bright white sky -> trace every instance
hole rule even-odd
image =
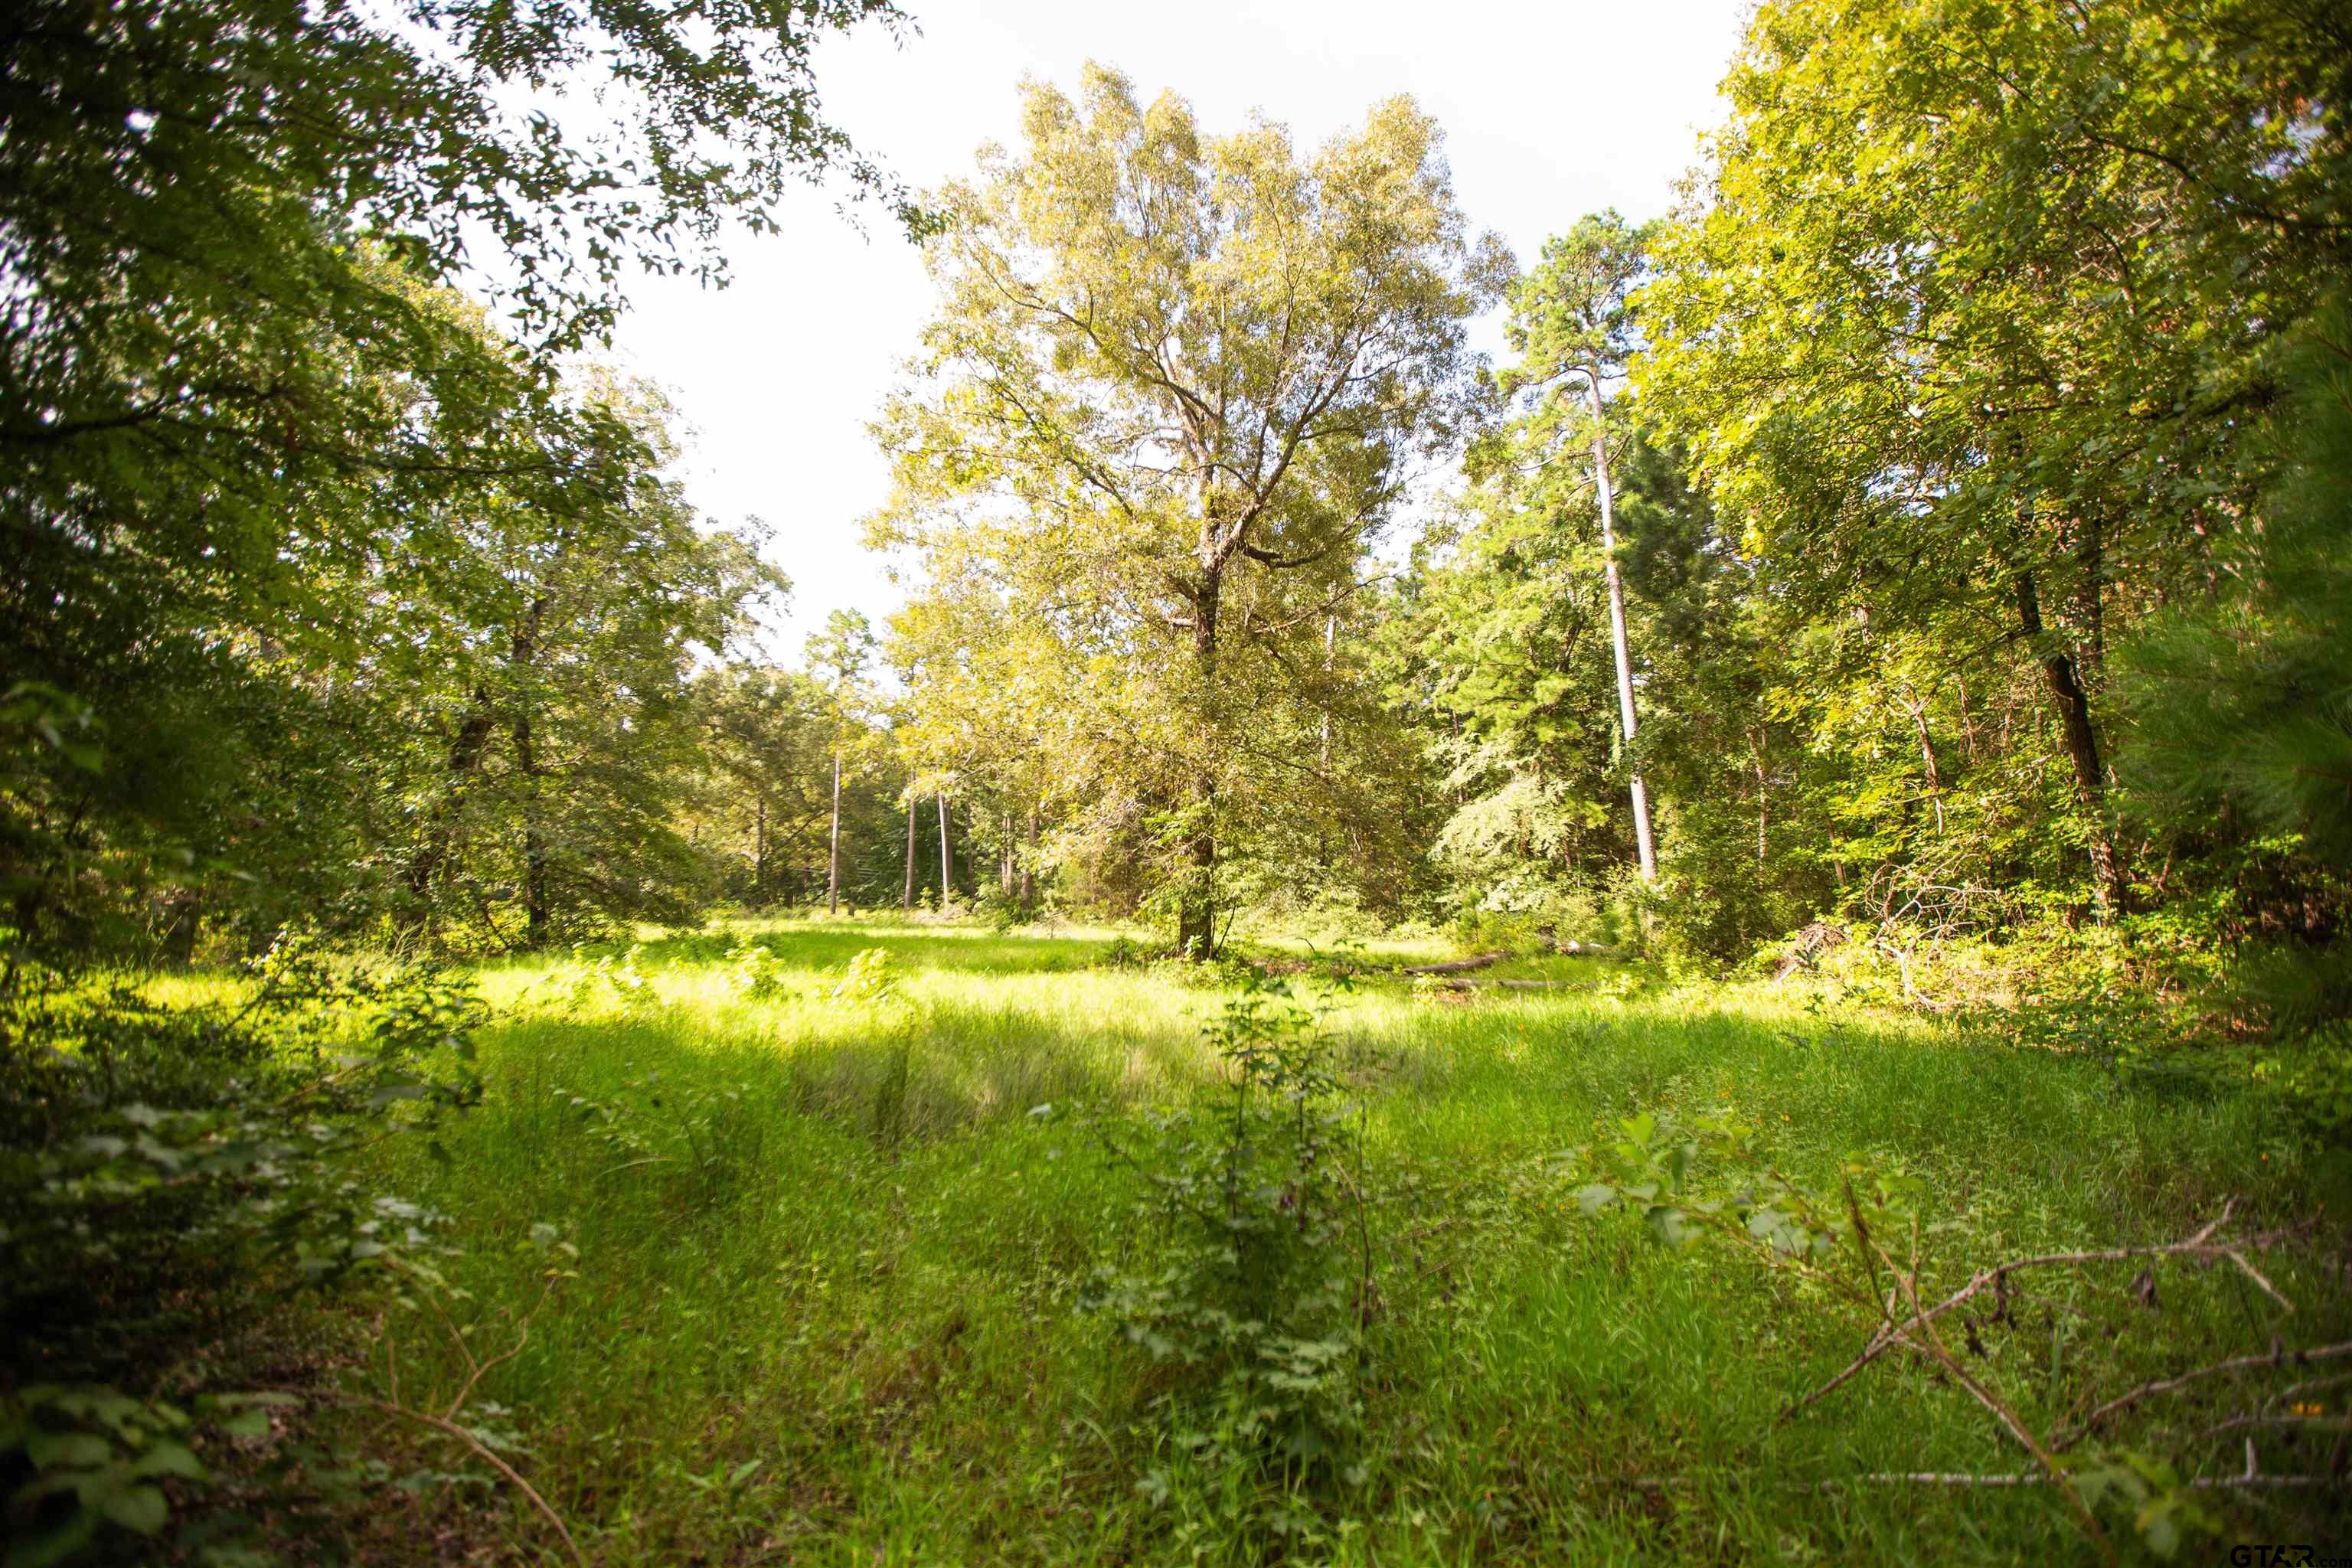
[[[1737,44],[1747,0],[1197,0],[1182,7],[1064,0],[905,0],[921,30],[897,48],[879,29],[827,43],[817,58],[829,113],[871,154],[919,187],[966,172],[982,141],[1014,142],[1017,81],[1031,74],[1072,89],[1089,58],[1126,71],[1147,99],[1168,88],[1192,99],[1207,131],[1236,129],[1254,110],[1288,125],[1302,147],[1319,143],[1389,93],[1411,92],[1445,128],[1458,196],[1474,227],[1499,232],[1524,263],[1580,214],[1612,205],[1636,220],[1665,210],[1675,177],[1696,160],[1696,135],[1719,117],[1715,88]],[[863,608],[877,626],[902,600],[879,562],[859,545],[858,520],[886,499],[887,475],[865,430],[926,319],[933,298],[917,253],[877,210],[861,234],[836,215],[834,196],[811,191],[786,214],[786,234],[729,239],[733,285],[713,293],[683,280],[640,279],[616,344],[623,363],[667,386],[689,426],[688,491],[704,512],[729,521],[756,514],[776,531],[771,554],[795,582],[790,615],[768,639],[772,655],[798,663],[803,636],[838,605]]]

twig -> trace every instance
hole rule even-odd
[[[2226,1420],[2197,1433],[2199,1440],[2235,1431],[2280,1428],[2332,1432],[2352,1431],[2352,1419],[2286,1415],[2242,1415]]]
[[[516,1338],[509,1347],[487,1360],[474,1363],[466,1381],[444,1411],[445,1417],[453,1418],[469,1397],[474,1388],[487,1373],[515,1357],[526,1347],[530,1322],[551,1292],[555,1283],[552,1273],[543,1284],[541,1295],[520,1317],[515,1320]]]
[[[2352,1341],[2306,1350],[2254,1354],[2227,1360],[2170,1378],[2144,1383],[2092,1410],[2067,1432],[2052,1440],[2053,1450],[2063,1450],[2080,1440],[2105,1418],[2153,1395],[2176,1392],[2210,1376],[2233,1372],[2327,1360],[2352,1354]]]
[[[2051,1476],[2032,1471],[1989,1473],[1924,1472],[1874,1472],[1820,1480],[1775,1480],[1759,1483],[1789,1489],[1826,1492],[1858,1485],[1901,1485],[1964,1488],[2034,1488],[2054,1484]],[[2186,1484],[2196,1489],[2217,1490],[2272,1488],[2343,1488],[2348,1483],[2336,1477],[2313,1475],[2279,1475],[2259,1473],[2193,1479]],[[1625,1486],[1646,1490],[1662,1490],[1699,1485],[1711,1479],[1759,1484],[1756,1477],[1738,1472],[1715,1476],[1656,1476],[1586,1478],[1584,1485]]]
[[[300,1398],[318,1398],[340,1403],[362,1405],[436,1428],[458,1439],[516,1487],[561,1536],[575,1563],[585,1566],[585,1557],[560,1515],[524,1478],[467,1429],[449,1419],[370,1395],[346,1394],[334,1391],[278,1388],[266,1391]]]
[[[1397,973],[1406,975],[1432,975],[1458,973],[1486,968],[1504,961],[1508,955],[1502,952],[1493,952],[1465,960],[1401,968]]]
[[[1929,1322],[1944,1317],[1990,1286],[2005,1289],[2010,1274],[2031,1268],[2176,1257],[2231,1259],[2282,1304],[2291,1305],[2242,1258],[2242,1249],[2264,1249],[2303,1233],[2300,1226],[2217,1241],[2212,1238],[2235,1211],[2236,1198],[2230,1199],[2220,1215],[2185,1240],[2166,1244],[2047,1254],[2012,1260],[1975,1274],[1969,1282],[1921,1315],[1920,1321]],[[1835,1376],[1786,1409],[1780,1419],[1788,1420],[1839,1387],[1901,1341],[1892,1330],[1884,1328],[1854,1360]]]
[[[1964,1487],[2030,1487],[2053,1484],[2051,1476],[2029,1473],[1984,1475],[1951,1472],[1922,1472],[1915,1473],[1874,1473],[1816,1483],[1821,1490],[1849,1484],[1912,1484]],[[2195,1479],[2187,1484],[2197,1489],[2225,1489],[2340,1486],[2345,1483],[2326,1476],[2249,1474],[2237,1476]]]
[[[2104,1560],[2112,1568],[2118,1561],[2112,1544],[2072,1479],[2060,1470],[2053,1455],[2045,1449],[2021,1419],[1960,1364],[1945,1345],[1928,1320],[1916,1291],[1917,1249],[1917,1220],[1913,1216],[1913,1272],[1906,1276],[1878,1244],[1873,1244],[1912,1303],[1913,1323],[1926,1337],[1927,1352],[1951,1377],[1979,1400],[2031,1453],[2061,1490]]]

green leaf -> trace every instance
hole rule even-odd
[[[272,1428],[267,1411],[257,1406],[233,1412],[221,1417],[217,1422],[220,1430],[230,1436],[241,1438],[257,1438],[268,1436]]]
[[[139,1485],[121,1488],[112,1491],[101,1500],[99,1506],[105,1518],[123,1528],[143,1535],[154,1535],[169,1520],[169,1508],[163,1492],[153,1486]]]
[[[2139,1510],[2135,1517],[2135,1524],[2141,1538],[2152,1552],[2159,1558],[2168,1561],[2178,1553],[2183,1539],[2172,1498],[2158,1498]]]
[[[53,1434],[37,1432],[28,1436],[25,1445],[26,1452],[38,1470],[64,1468],[85,1468],[107,1463],[113,1452],[112,1446],[102,1436],[86,1433]]]
[[[196,1480],[205,1479],[208,1473],[194,1453],[185,1445],[167,1439],[158,1441],[136,1460],[129,1473],[135,1478],[147,1479],[169,1475]]]

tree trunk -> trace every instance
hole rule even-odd
[[[2025,636],[2034,643],[2061,724],[2063,742],[2072,764],[2077,801],[2084,814],[2095,900],[2103,918],[2116,913],[2125,900],[2126,879],[2106,817],[2103,763],[2089,701],[2071,655],[2060,645],[2043,643],[2044,632],[2035,582],[2031,573],[2020,572],[2015,583],[2021,626]]]
[[[193,963],[203,912],[203,896],[200,889],[184,886],[173,888],[162,898],[161,908],[164,921],[161,941],[161,957],[173,967],[186,968]]]
[[[763,792],[756,796],[757,811],[752,905],[755,910],[764,910],[766,906],[765,879],[767,860],[766,804]]]
[[[1318,805],[1319,820],[1317,839],[1316,865],[1319,870],[1328,874],[1330,865],[1328,843],[1332,793],[1331,766],[1332,715],[1328,693],[1320,713],[1318,782],[1324,798]],[[1336,631],[1336,616],[1326,616],[1324,678],[1328,685],[1333,679]]]
[[[440,806],[424,844],[412,855],[404,878],[415,902],[412,920],[420,925],[429,918],[425,904],[432,884],[448,860],[456,826],[455,819],[465,785],[479,767],[497,721],[487,689],[478,684],[470,699],[468,708],[452,742],[446,767],[450,792]]]
[[[1946,827],[1939,765],[1926,717],[1926,703],[1917,700],[1906,700],[1906,704],[1913,720],[1921,752],[1925,781],[1932,802],[1937,834],[1941,835]]]
[[[1024,914],[1034,912],[1035,897],[1034,878],[1034,864],[1038,833],[1037,814],[1034,811],[1027,814],[1024,852],[1020,862],[1019,896],[1020,905]]]
[[[1765,872],[1768,856],[1769,795],[1769,776],[1766,763],[1766,747],[1769,732],[1760,726],[1751,740],[1751,764],[1756,777],[1758,793],[1757,806],[1756,857],[1759,883]]]
[[[828,913],[838,913],[840,853],[841,760],[837,742],[833,756],[832,801],[828,870]]]
[[[531,723],[527,710],[519,710],[512,725],[517,767],[527,781],[524,808],[524,840],[526,927],[526,944],[534,951],[545,945],[551,933],[551,916],[548,880],[548,854],[541,826],[539,794],[539,774],[536,763]]]
[[[918,809],[916,801],[910,795],[908,799],[904,891],[902,901],[902,912],[910,918],[915,899],[917,876]]]
[[[1592,449],[1623,740],[1630,760],[1633,754],[1637,726],[1623,587],[1615,552],[1612,490],[1608,470],[1603,411],[1595,367],[1586,367],[1585,373],[1594,428]],[[1636,764],[1631,772],[1630,789],[1641,875],[1645,883],[1654,882],[1656,874],[1655,852],[1645,782]]]
[[[536,663],[536,642],[547,605],[545,597],[533,601],[514,634],[510,661],[517,676],[512,731],[518,771],[525,780],[524,821],[526,944],[535,951],[545,944],[551,934],[551,919],[549,896],[548,853],[542,827],[540,773],[536,759],[530,702],[529,672]]]
[[[1214,776],[1204,770],[1195,780],[1193,807],[1195,818],[1185,851],[1191,868],[1180,900],[1178,950],[1183,956],[1202,962],[1214,956],[1216,838],[1214,824],[1215,785]],[[1217,654],[1217,620],[1221,596],[1221,576],[1213,571],[1206,575],[1194,598],[1195,658],[1203,690],[1213,689]]]
[[[950,810],[947,797],[942,791],[937,797],[938,805],[941,877],[940,909],[943,913],[952,900],[952,866],[950,835]]]

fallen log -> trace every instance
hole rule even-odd
[[[1583,983],[1562,980],[1512,979],[1508,978],[1485,979],[1444,978],[1437,982],[1442,988],[1459,991],[1472,991],[1484,987],[1492,987],[1514,990],[1543,990],[1578,986]]]
[[[1402,968],[1398,972],[1406,975],[1434,975],[1458,973],[1486,968],[1504,961],[1507,955],[1500,951],[1465,960],[1434,964]]]

